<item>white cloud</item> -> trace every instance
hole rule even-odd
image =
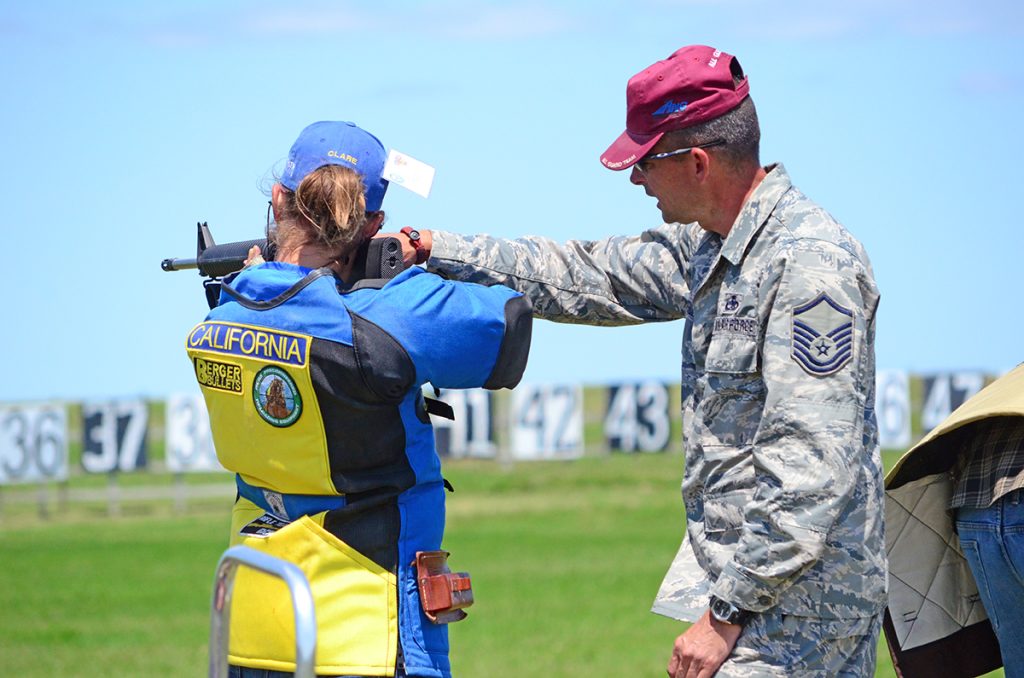
[[[1018,75],[987,71],[976,71],[962,74],[956,81],[957,89],[969,95],[981,95],[985,96],[1017,94],[1024,90],[1024,80]]]
[[[982,35],[1024,35],[1024,3],[1008,0],[972,0],[969,4],[959,0],[858,0],[842,3],[823,3],[818,0],[792,0],[782,3],[771,0],[734,0],[727,2],[712,0],[634,0],[632,7],[636,15],[660,16],[668,26],[678,21],[697,22],[709,33],[738,31],[742,36],[799,39],[831,39],[845,37],[859,38],[890,34],[913,36]]]
[[[793,18],[778,17],[765,21],[754,21],[738,26],[742,34],[749,36],[770,36],[774,39],[825,39],[836,38],[853,34],[859,31],[861,27],[859,22],[853,18],[840,16],[830,13],[830,16],[800,16]]]
[[[316,35],[377,28],[378,19],[343,8],[307,8],[289,7],[282,9],[276,8],[251,11],[237,19],[236,26],[244,33],[262,35]]]
[[[557,34],[570,29],[574,23],[569,15],[538,5],[529,5],[505,7],[482,8],[478,5],[470,5],[460,9],[456,9],[448,16],[443,17],[431,16],[424,17],[429,23],[433,24],[440,34],[476,40],[493,39],[525,38]]]

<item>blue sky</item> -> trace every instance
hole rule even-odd
[[[183,336],[206,312],[198,275],[159,271],[161,258],[194,254],[195,221],[208,220],[219,242],[260,237],[267,185],[302,126],[320,119],[351,119],[393,146],[438,168],[429,200],[393,187],[384,203],[393,231],[404,225],[511,236],[539,233],[561,240],[637,232],[660,221],[652,199],[598,162],[598,156],[625,126],[624,84],[631,75],[687,43],[707,43],[737,55],[748,73],[762,123],[762,160],[783,162],[797,185],[842,221],[868,247],[882,294],[877,340],[878,366],[920,372],[951,369],[1006,370],[1024,359],[1021,259],[1024,246],[1015,172],[1024,147],[1019,129],[1024,92],[1024,10],[1018,2],[866,1],[856,3],[634,0],[614,3],[437,1],[426,3],[189,2],[6,3],[0,13],[2,168],[6,358],[0,400],[164,395],[193,389]],[[678,378],[681,322],[614,329],[539,323],[527,381],[601,383],[643,377]]]

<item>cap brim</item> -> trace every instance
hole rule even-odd
[[[616,171],[628,169],[647,154],[654,145],[660,140],[664,133],[660,132],[653,135],[642,135],[632,134],[627,130],[621,134],[601,156],[601,162],[606,168]]]

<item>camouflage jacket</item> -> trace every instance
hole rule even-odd
[[[837,619],[872,616],[884,608],[886,593],[882,473],[874,411],[874,322],[879,296],[866,252],[844,228],[792,185],[784,168],[777,164],[749,197],[726,239],[704,231],[697,224],[666,224],[634,236],[559,244],[534,236],[511,241],[435,231],[429,267],[459,279],[508,285],[524,293],[534,306],[535,316],[558,321],[608,325],[686,318],[682,352],[683,425],[686,466],[682,491],[688,532],[654,602],[654,611],[679,619],[695,620],[706,610],[710,593],[748,610]]]

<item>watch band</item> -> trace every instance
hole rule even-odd
[[[423,245],[419,231],[409,226],[406,226],[400,229],[400,232],[406,236],[409,240],[416,253],[416,264],[421,264],[426,262],[429,257],[429,254]]]
[[[715,596],[711,596],[709,605],[711,616],[718,621],[724,623],[741,625],[745,623],[752,614],[750,611],[740,609],[730,602],[722,599]]]

